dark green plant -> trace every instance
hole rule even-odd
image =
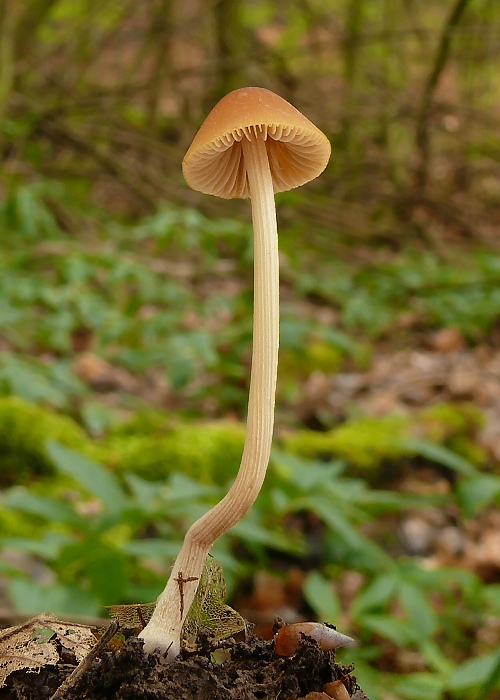
[[[303,588],[304,599],[319,618],[338,623],[344,612],[333,581],[341,571],[357,570],[365,579],[349,610],[350,630],[362,643],[348,654],[355,661],[358,676],[372,698],[380,699],[383,681],[375,666],[385,644],[418,654],[428,669],[392,679],[400,697],[417,700],[426,693],[437,700],[449,691],[458,699],[498,685],[495,653],[487,648],[469,656],[471,629],[477,629],[500,612],[499,586],[486,586],[476,575],[460,569],[427,569],[409,557],[395,559],[387,553],[391,541],[373,541],[362,530],[385,514],[399,515],[406,510],[455,504],[472,511],[485,504],[484,475],[462,462],[448,458],[448,465],[462,473],[455,494],[415,496],[369,488],[363,480],[345,477],[343,464],[313,462],[279,451],[274,451],[268,489],[261,494],[252,512],[214,550],[223,565],[231,591],[241,577],[252,576],[257,566],[274,568],[276,553],[309,569]],[[33,490],[13,488],[0,498],[0,515],[23,513],[23,535],[2,537],[0,546],[20,550],[42,562],[53,579],[50,586],[40,585],[14,566],[3,571],[10,578],[9,593],[17,609],[35,612],[49,608],[62,614],[98,614],[106,604],[153,601],[162,586],[165,571],[178,550],[183,528],[219,498],[220,487],[202,485],[180,474],[173,474],[164,482],[148,482],[131,473],[119,479],[94,462],[58,444],[50,442],[47,453],[65,480],[63,493],[57,483]],[[299,530],[294,537],[287,523],[309,512],[322,523],[322,562],[311,568],[310,545]],[[500,495],[499,479],[488,474],[488,485]],[[473,683],[467,670],[475,671]],[[247,553],[243,561],[236,551]],[[450,453],[440,454],[444,462]]]
[[[65,479],[63,486],[49,483],[35,492],[23,487],[16,487],[4,493],[0,499],[1,515],[8,522],[6,513],[19,511],[26,515],[25,531],[31,529],[33,536],[19,538],[12,535],[1,540],[1,547],[20,550],[43,559],[56,577],[57,584],[43,587],[23,576],[14,579],[10,588],[11,597],[17,609],[31,610],[36,601],[37,607],[63,613],[97,614],[101,605],[124,602],[150,601],[156,598],[164,578],[146,565],[150,560],[160,563],[164,572],[180,546],[179,523],[191,521],[220,497],[221,487],[204,485],[176,471],[167,481],[155,482],[145,481],[135,474],[124,474],[121,480],[95,462],[55,442],[47,445],[47,457]],[[286,535],[267,531],[257,521],[241,527],[237,536],[243,542],[261,543],[290,552],[300,551],[300,545]],[[236,568],[236,560],[223,547],[219,558],[230,570]],[[78,490],[66,496],[69,482]],[[76,593],[79,602],[77,609],[70,607]],[[155,537],[146,537],[148,530]]]

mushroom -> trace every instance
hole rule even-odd
[[[331,150],[327,137],[287,101],[266,89],[251,87],[233,91],[220,100],[201,126],[183,160],[183,176],[193,189],[225,199],[251,197],[254,234],[254,309],[253,342],[246,435],[241,464],[234,483],[221,501],[191,526],[186,535],[165,589],[159,597],[152,618],[140,634],[146,651],[161,650],[171,660],[179,653],[182,626],[194,598],[207,554],[216,540],[236,524],[249,510],[259,493],[267,470],[272,440],[278,355],[279,315],[279,275],[276,216],[274,193],[293,189],[317,177],[326,168]]]

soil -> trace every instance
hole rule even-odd
[[[240,642],[229,640],[223,643],[214,643],[207,637],[202,638],[199,650],[193,654],[183,653],[183,657],[169,664],[161,655],[144,655],[141,639],[132,637],[119,649],[101,648],[81,675],[67,688],[56,693],[61,684],[78,666],[62,654],[59,664],[43,667],[39,673],[28,672],[24,669],[11,674],[7,680],[7,685],[0,689],[0,700],[49,700],[56,692],[55,700],[170,700],[298,700],[313,692],[320,693],[311,697],[329,698],[323,691],[325,684],[340,679],[352,700],[368,700],[351,674],[352,666],[341,666],[335,662],[334,652],[322,651],[313,640],[304,639],[299,651],[292,657],[280,657],[275,654],[273,642],[256,637]]]

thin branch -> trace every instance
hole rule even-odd
[[[419,190],[423,190],[427,184],[430,152],[429,117],[435,92],[449,57],[453,36],[463,14],[470,0],[456,0],[442,30],[435,59],[425,85],[416,121],[415,134],[415,144],[417,152],[417,166],[415,176],[415,184]]]
[[[113,620],[97,644],[91,650],[69,676],[65,680],[51,697],[50,700],[64,700],[74,695],[72,691],[80,679],[90,667],[92,663],[105,649],[107,645],[117,632],[119,628],[119,624]]]

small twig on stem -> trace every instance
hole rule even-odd
[[[177,578],[173,579],[178,583],[179,588],[180,606],[180,618],[184,620],[184,584],[190,582],[199,580],[199,577],[191,576],[184,578],[182,571],[179,571]]]

